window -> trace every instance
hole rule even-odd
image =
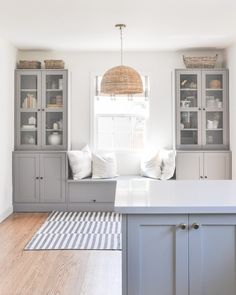
[[[96,77],[96,94],[94,98],[93,117],[93,140],[95,149],[102,150],[125,151],[139,151],[144,149],[145,143],[145,138],[146,122],[149,116],[148,84],[148,77],[142,77],[145,93],[133,96],[116,96],[114,97],[101,95],[99,87],[101,81],[101,77]]]

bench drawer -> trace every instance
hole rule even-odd
[[[69,202],[77,203],[94,203],[98,202],[107,203],[114,203],[115,199],[116,183],[115,181],[109,182],[88,182],[84,181],[86,182],[81,182],[75,183],[77,182],[69,183],[68,186]]]

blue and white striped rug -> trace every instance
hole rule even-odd
[[[25,250],[67,250],[71,249],[98,250],[121,250],[121,221],[122,217],[121,214],[110,212],[60,212],[56,211],[51,213],[45,222],[36,233],[27,245],[26,244]]]

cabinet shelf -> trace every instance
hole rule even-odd
[[[182,88],[179,90],[184,91],[197,91],[197,89],[193,88]]]
[[[222,108],[214,108],[210,107],[212,108],[206,108],[206,111],[209,112],[222,112],[225,110]]]
[[[222,131],[224,129],[222,128],[209,128],[211,129],[207,128],[206,131]]]
[[[197,131],[199,129],[195,128],[185,128],[181,129],[181,131]]]
[[[20,108],[20,112],[36,112],[39,110],[36,108]]]
[[[180,110],[186,112],[193,112],[198,111],[198,107],[184,107],[186,108],[182,107],[181,106]]]
[[[22,89],[19,91],[24,92],[36,92],[39,90],[35,89]]]
[[[37,128],[33,129],[21,128],[20,131],[23,132],[36,132],[37,130]]]
[[[54,92],[63,91],[63,89],[46,89],[47,92]]]
[[[204,90],[209,91],[223,91],[223,89],[221,88],[207,88]]]

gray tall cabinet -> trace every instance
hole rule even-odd
[[[231,153],[229,150],[229,106],[228,83],[228,70],[224,69],[213,70],[206,70],[198,69],[194,70],[185,69],[181,70],[176,70],[175,74],[176,90],[175,98],[176,112],[176,142],[177,156],[176,175],[177,179],[231,179]]]
[[[68,103],[68,77],[67,70],[16,70],[15,77],[15,150],[13,154],[13,203],[14,211],[45,211],[65,208],[66,186],[66,151],[68,147],[68,121],[67,117]]]

